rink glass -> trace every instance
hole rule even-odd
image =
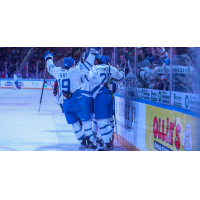
[[[102,55],[108,55],[110,58],[110,64],[117,68],[122,68],[125,73],[125,78],[118,86],[117,94],[133,98],[146,100],[162,104],[174,106],[193,111],[198,111],[199,107],[199,92],[200,80],[198,77],[200,69],[200,47],[101,47],[99,54]],[[59,67],[62,66],[63,57],[73,57],[77,64],[81,59],[81,55],[90,49],[90,47],[2,47],[0,50],[0,76],[2,80],[13,80],[14,71],[20,80],[42,80],[44,77],[45,62],[44,61],[44,53],[48,50],[52,51],[54,55],[54,64]],[[48,75],[48,79],[54,79],[49,73]]]

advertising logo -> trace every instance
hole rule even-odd
[[[7,82],[6,81],[5,86],[13,86],[13,82]]]
[[[163,91],[161,92],[160,90],[158,95],[162,96],[160,97],[159,98],[159,103],[161,100],[162,103],[169,104],[170,102],[169,103],[170,97],[170,96],[169,92]]]
[[[152,101],[156,101],[157,103],[157,92],[153,90],[151,90],[151,99]]]
[[[31,86],[36,87],[36,88],[40,87],[40,82],[31,82]]]
[[[161,101],[161,91],[159,91],[158,95],[158,99],[160,103]]]
[[[24,83],[22,82],[18,82],[18,86],[24,86]]]
[[[143,99],[144,97],[144,90],[142,88],[141,95]]]
[[[39,82],[32,82],[32,85],[39,85]]]
[[[191,128],[189,123],[188,122],[183,133],[183,141],[182,139],[183,148],[187,151],[192,151],[192,139]]]
[[[155,117],[153,123],[153,132],[154,138],[157,138],[163,142],[167,143],[171,145],[175,145],[176,149],[179,150],[180,148],[180,138],[181,128],[180,124],[176,124],[176,120],[175,118],[174,122],[170,122],[168,117],[166,120],[164,119],[159,118]],[[174,136],[175,138],[175,143],[173,140]],[[165,125],[166,123],[166,127],[165,129]]]
[[[189,99],[188,95],[186,95],[185,100],[185,107],[188,108],[189,106]]]
[[[181,101],[182,99],[183,98],[174,93],[174,96],[173,105],[178,107],[182,107],[182,102]]]
[[[44,88],[48,86],[47,81],[45,81]]]
[[[200,144],[199,139],[200,137],[198,133],[199,119],[193,116],[182,113],[175,111],[165,109],[149,105],[146,105],[146,119],[145,142],[145,148],[152,151],[156,150],[161,151],[190,151],[194,150],[195,151],[200,149]]]

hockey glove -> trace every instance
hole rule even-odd
[[[91,47],[90,52],[91,54],[96,55],[97,55],[99,50],[100,50],[100,47]]]
[[[124,74],[124,70],[125,69],[121,68],[119,69],[118,70],[118,71],[122,71]]]
[[[54,96],[56,96],[58,92],[57,90],[54,90],[53,93]]]
[[[53,61],[53,53],[48,51],[47,51],[44,56],[45,61],[49,60],[47,59],[52,59]]]

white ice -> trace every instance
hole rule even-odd
[[[52,101],[56,100],[52,93],[52,90],[44,90],[42,103],[40,113],[38,112],[41,89],[23,89],[19,90],[5,89],[0,89],[0,151],[68,151],[78,151],[80,146],[79,142],[77,140],[75,135],[72,130],[71,125],[67,124],[65,117],[61,110],[60,106],[57,105]],[[121,145],[115,141],[115,151],[125,151],[126,149]]]

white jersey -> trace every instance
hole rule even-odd
[[[14,82],[18,80],[18,78],[16,74],[14,74]]]
[[[90,93],[91,92],[90,89],[90,83],[88,75],[83,75],[85,76],[81,77],[81,81],[82,85],[81,83],[81,89],[82,95],[86,96],[87,97],[92,97]]]
[[[111,66],[110,67],[110,77],[109,76],[109,65],[102,64],[100,65],[96,65],[90,70],[88,78],[90,81],[90,85],[91,95],[95,98],[99,91],[104,85],[102,85],[109,81],[109,77],[110,78],[113,78],[120,81],[124,78],[124,73],[122,71],[118,71],[115,67]]]
[[[59,90],[59,101],[62,105],[63,103],[63,99],[67,99],[65,98],[67,97],[63,96],[63,92],[69,92],[73,93],[77,90],[81,88],[80,81],[81,77],[85,75],[86,74],[88,74],[93,64],[95,59],[95,55],[93,55],[90,53],[85,63],[77,65],[75,68],[71,68],[68,70],[64,69],[60,67],[56,67],[53,63],[52,59],[47,60],[47,71],[52,75],[58,80]]]

